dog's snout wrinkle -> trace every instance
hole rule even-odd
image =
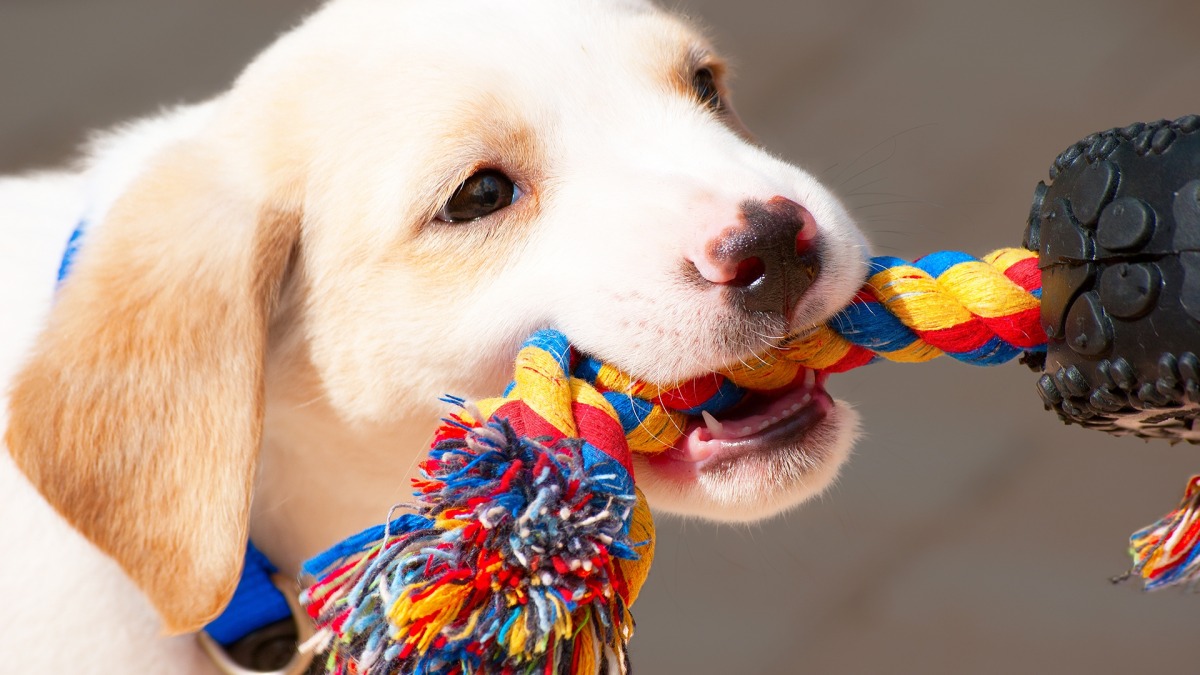
[[[815,219],[803,206],[785,197],[777,196],[765,202],[752,199],[743,201],[740,206],[738,225],[727,229],[707,243],[701,260],[694,263],[701,276],[710,283],[727,287],[746,311],[777,313],[787,318],[816,279],[821,267]]]

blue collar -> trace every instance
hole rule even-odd
[[[279,570],[252,544],[248,541],[244,567],[233,597],[223,613],[205,627],[205,632],[224,648],[269,625],[292,617],[292,611],[282,592],[276,587],[270,577]]]
[[[233,596],[223,613],[205,627],[204,631],[220,645],[226,647],[269,625],[292,617],[292,612],[285,596],[274,584],[271,577],[279,570],[251,542],[247,542],[247,550],[241,576]],[[87,221],[80,221],[71,235],[65,249],[58,273],[59,285],[69,275],[87,228]]]

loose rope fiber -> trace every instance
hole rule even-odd
[[[632,453],[654,454],[674,446],[689,423],[706,411],[714,415],[735,407],[750,394],[781,392],[803,385],[813,370],[834,374],[883,359],[919,363],[945,354],[969,364],[994,365],[1046,346],[1039,320],[1041,285],[1036,252],[1004,248],[978,260],[957,252],[936,253],[911,263],[891,257],[872,258],[869,277],[852,304],[823,326],[795,337],[744,365],[679,384],[662,386],[633,379],[616,368],[575,352],[561,333],[549,330],[534,334],[518,354],[513,381],[503,397],[474,403],[448,398],[462,408],[440,427],[415,489],[415,510],[350,538],[305,564],[305,572],[320,579],[301,596],[319,630],[305,648],[326,653],[325,667],[331,674],[591,673],[628,670],[626,645],[634,629],[629,610],[647,577],[654,550],[654,526],[644,498],[634,485]],[[1181,509],[1133,536],[1135,569],[1154,586],[1195,577],[1200,479],[1193,479]]]

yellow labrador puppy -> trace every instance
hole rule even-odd
[[[751,358],[785,334],[827,319],[850,299],[864,273],[862,238],[841,204],[809,174],[770,155],[747,138],[730,107],[722,61],[692,26],[639,0],[334,0],[259,56],[226,94],[117,129],[93,144],[80,171],[0,180],[0,376],[7,382],[0,461],[0,593],[7,605],[0,654],[22,673],[204,673],[214,668],[190,635],[223,610],[236,584],[248,535],[288,575],[307,557],[384,516],[389,505],[407,498],[409,478],[445,408],[440,395],[487,396],[503,388],[517,345],[536,328],[559,327],[582,349],[651,381],[678,381]],[[848,452],[855,424],[852,413],[811,383],[691,426],[686,439],[664,457],[637,465],[637,478],[658,510],[721,520],[759,519],[798,504],[827,487]],[[54,283],[64,246],[78,223],[77,251],[61,286]]]

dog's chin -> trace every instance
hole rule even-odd
[[[776,516],[822,493],[834,482],[858,434],[858,415],[848,404],[832,399],[819,386],[817,391],[789,399],[787,394],[720,422],[714,435],[712,424],[695,423],[689,426],[687,435],[673,448],[655,456],[635,456],[636,479],[652,506],[661,512],[725,522],[749,522]]]

